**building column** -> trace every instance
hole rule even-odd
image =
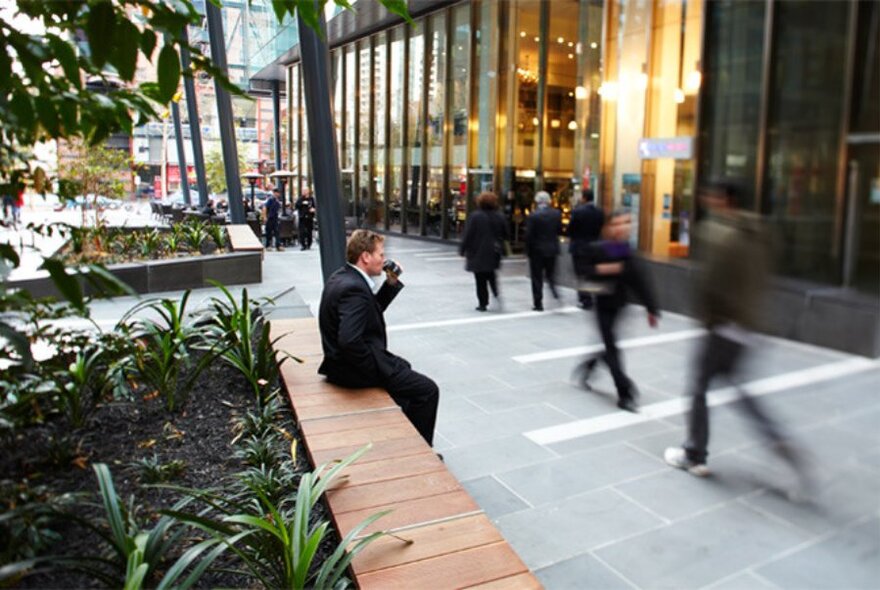
[[[189,52],[185,47],[189,42],[186,27],[184,27],[182,38],[184,43],[181,48],[181,59],[183,71],[192,74],[183,76],[185,94],[187,105],[194,165],[196,173],[200,208],[206,206],[209,192],[207,183],[202,144],[200,122],[198,111],[197,97],[192,72]]]

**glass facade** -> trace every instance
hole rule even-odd
[[[723,0],[469,0],[418,15],[411,24],[394,25],[331,48],[333,96],[346,216],[355,224],[410,235],[456,240],[477,194],[488,189],[498,193],[516,246],[537,190],[548,190],[565,217],[582,188],[593,188],[602,207],[630,207],[638,223],[632,239],[641,250],[661,256],[688,257],[690,224],[701,213],[695,196],[697,183],[717,177],[735,178],[746,188],[744,207],[764,215],[780,236],[776,267],[783,275],[834,284],[842,281],[877,289],[879,196],[878,137],[877,3],[827,0],[756,2]],[[291,143],[305,153],[305,118],[290,124]],[[301,113],[301,90],[292,88],[290,113]],[[306,158],[297,163],[303,179],[308,177]],[[299,80],[295,63],[290,80]]]

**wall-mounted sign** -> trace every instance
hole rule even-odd
[[[689,159],[693,158],[693,138],[688,136],[683,137],[661,138],[644,138],[639,141],[639,155],[641,159],[657,159],[661,158],[684,159]]]

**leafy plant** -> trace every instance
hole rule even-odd
[[[267,430],[258,435],[252,435],[239,441],[240,448],[234,452],[234,456],[248,466],[258,467],[266,466],[271,467],[279,463],[281,458],[281,453],[279,449],[280,443],[280,437],[274,430]]]
[[[274,346],[281,336],[271,341],[270,334],[270,323],[264,319],[260,310],[260,301],[251,301],[246,288],[242,290],[241,303],[220,283],[212,282],[223,293],[224,299],[213,297],[210,304],[209,328],[203,339],[209,346],[217,347],[219,343],[225,343],[224,349],[220,356],[224,361],[237,369],[247,380],[260,407],[269,399],[272,385],[277,379],[281,366],[288,358],[297,359],[291,355],[285,353],[280,362],[277,361]],[[272,300],[262,300],[267,303]]]
[[[190,250],[195,253],[199,253],[203,245],[209,236],[204,222],[196,220],[184,226],[184,238]]]
[[[79,495],[68,493],[57,495],[53,494],[44,486],[32,486],[28,479],[17,482],[3,479],[0,483],[0,504],[2,508],[0,515],[0,535],[4,540],[4,546],[0,553],[0,563],[8,563],[23,559],[34,558],[52,547],[61,537],[57,529],[62,514],[72,507]]]
[[[151,484],[167,482],[177,478],[182,474],[186,467],[186,462],[182,460],[172,460],[163,463],[159,458],[157,454],[153,453],[151,457],[145,457],[131,464],[138,470],[140,479],[144,483]]]
[[[263,587],[300,589],[309,588],[344,588],[349,582],[345,576],[347,568],[355,556],[384,533],[377,532],[358,538],[364,530],[388,512],[384,511],[370,516],[351,530],[342,540],[330,556],[320,564],[316,560],[318,548],[329,535],[329,521],[315,519],[313,511],[320,498],[339,473],[370,449],[368,445],[341,461],[323,465],[301,477],[292,507],[287,497],[275,502],[256,486],[249,486],[251,497],[231,499],[198,490],[189,490],[190,496],[202,499],[217,510],[221,516],[212,517],[169,510],[165,513],[207,531],[228,543]]]
[[[93,349],[77,351],[75,360],[70,363],[66,370],[56,374],[56,380],[60,402],[60,408],[74,428],[82,427],[93,408],[99,396],[101,378],[98,374],[102,369],[102,349]]]
[[[226,240],[226,229],[221,225],[212,223],[207,225],[206,230],[212,240],[215,244],[218,250],[222,250],[225,248]]]
[[[169,254],[175,254],[179,251],[181,244],[181,238],[179,233],[172,231],[165,236],[165,246]]]
[[[239,437],[254,436],[261,436],[274,427],[279,415],[283,409],[279,399],[279,390],[275,389],[267,398],[266,403],[263,404],[254,411],[248,411],[235,422],[234,429],[237,433],[236,438],[233,442],[237,441]]]
[[[117,496],[110,471],[105,464],[95,464],[94,469],[97,477],[110,531],[110,535],[104,535],[110,544],[115,557],[111,562],[124,573],[124,590],[134,590],[142,588],[151,575],[156,573],[158,565],[170,554],[177,550],[184,529],[172,530],[179,521],[167,516],[162,517],[152,529],[144,530],[138,524],[133,513]],[[214,537],[191,547],[170,567],[155,587],[159,589],[173,588],[189,588],[200,578],[213,561],[225,551],[228,546]],[[81,568],[104,579],[95,568]],[[177,582],[190,566],[192,571],[183,581]],[[175,506],[178,511],[186,505],[187,500]],[[211,551],[200,560],[201,554],[213,547]]]
[[[193,363],[190,348],[197,336],[195,328],[187,319],[186,307],[191,292],[187,289],[178,302],[170,299],[148,300],[134,307],[125,314],[118,325],[132,335],[138,343],[137,350],[130,359],[127,367],[133,375],[162,397],[168,410],[175,411],[185,401],[197,378],[213,360],[215,355],[213,350],[207,350],[197,362]],[[133,315],[148,310],[159,316],[159,321],[148,319],[132,320]]]
[[[160,233],[157,229],[154,228],[150,230],[141,232],[134,232],[138,239],[140,255],[146,258],[155,258],[158,253],[162,243],[162,237]]]

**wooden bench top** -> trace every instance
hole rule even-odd
[[[373,448],[345,470],[325,495],[337,529],[342,537],[366,518],[382,510],[392,511],[362,533],[385,530],[413,542],[407,543],[391,536],[382,536],[354,559],[351,568],[359,589],[390,588],[412,589],[427,588],[537,589],[542,586],[466,491],[411,424],[383,388],[352,390],[330,384],[316,371],[323,357],[317,322],[314,318],[272,321],[271,339],[280,337],[275,350],[291,354],[303,362],[287,361],[282,367],[282,380],[297,418],[309,456],[315,465],[344,458],[370,442]]]
[[[249,225],[245,224],[231,224],[226,226],[228,237],[233,251],[256,251],[265,252],[264,246]]]

